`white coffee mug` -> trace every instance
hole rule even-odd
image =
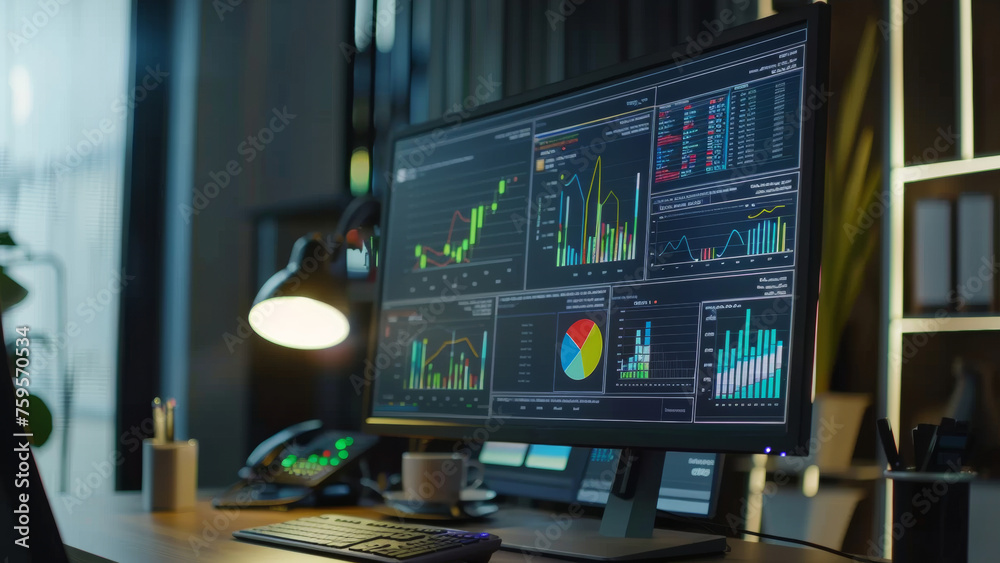
[[[483,484],[484,466],[477,461],[471,460],[457,453],[428,453],[404,452],[402,458],[402,483],[404,495],[410,500],[454,505],[460,499],[461,491],[466,488],[477,488]],[[478,475],[473,482],[469,482],[468,468],[477,469]]]

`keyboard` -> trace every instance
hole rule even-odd
[[[476,533],[452,529],[384,521],[342,515],[328,514],[237,531],[232,534],[237,538],[369,561],[389,562],[428,563],[465,561],[475,563],[488,561],[493,553],[500,548],[501,538],[489,533]]]

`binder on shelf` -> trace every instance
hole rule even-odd
[[[939,199],[923,199],[915,203],[915,259],[914,300],[917,308],[928,308],[943,307],[949,305],[951,289],[952,254],[951,249],[951,221],[952,205],[949,200]]]
[[[957,294],[965,302],[961,309],[971,311],[989,311],[992,307],[994,299],[994,210],[994,199],[992,195],[981,193],[962,193],[958,199],[957,236]]]

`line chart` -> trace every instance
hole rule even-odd
[[[770,214],[771,213],[780,208],[784,208],[786,205],[777,205],[770,209],[764,209],[752,215],[748,215],[747,219],[754,219],[766,213]]]
[[[498,207],[499,199],[505,194],[507,180],[500,179],[493,194],[493,199],[491,203],[473,206],[469,212],[469,217],[463,216],[460,210],[455,210],[452,215],[446,239],[439,250],[430,245],[420,244],[415,245],[415,256],[417,261],[413,268],[423,269],[431,266],[438,267],[471,262],[478,241],[483,240],[481,233],[484,227],[484,219],[485,215],[495,216]],[[468,235],[456,242],[455,233],[456,220],[468,225]],[[438,258],[429,258],[428,253]],[[461,227],[462,232],[467,228]],[[491,220],[485,221],[488,225]]]
[[[638,220],[640,173],[636,173],[631,221],[621,221],[622,201],[613,190],[608,190],[605,197],[601,200],[602,180],[602,158],[598,157],[595,162],[588,187],[585,196],[578,173],[574,174],[562,184],[565,189],[575,184],[580,198],[574,199],[574,189],[560,191],[557,233],[556,267],[609,262],[635,258],[636,225]],[[603,211],[613,196],[614,200],[614,222],[610,222],[610,216]],[[594,224],[590,226],[591,198],[594,194],[595,183],[597,190],[594,209]],[[579,243],[575,246],[576,237],[571,234],[574,228],[579,231]],[[578,223],[570,219],[579,206]],[[565,173],[560,179],[565,180]]]
[[[656,277],[694,273],[709,271],[729,271],[760,267],[788,265],[793,258],[793,245],[795,226],[794,215],[795,207],[794,196],[788,195],[762,202],[747,200],[700,206],[679,211],[662,213],[654,217],[651,226],[649,256],[650,272]],[[699,270],[691,271],[697,265]]]

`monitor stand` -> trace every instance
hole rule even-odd
[[[723,536],[654,529],[657,502],[664,464],[664,451],[637,449],[622,449],[611,492],[599,526],[597,520],[580,518],[581,511],[569,509],[565,514],[553,515],[552,522],[545,526],[502,528],[494,531],[502,538],[502,549],[522,552],[601,561],[627,561],[649,559],[659,559],[725,552],[727,545]]]

